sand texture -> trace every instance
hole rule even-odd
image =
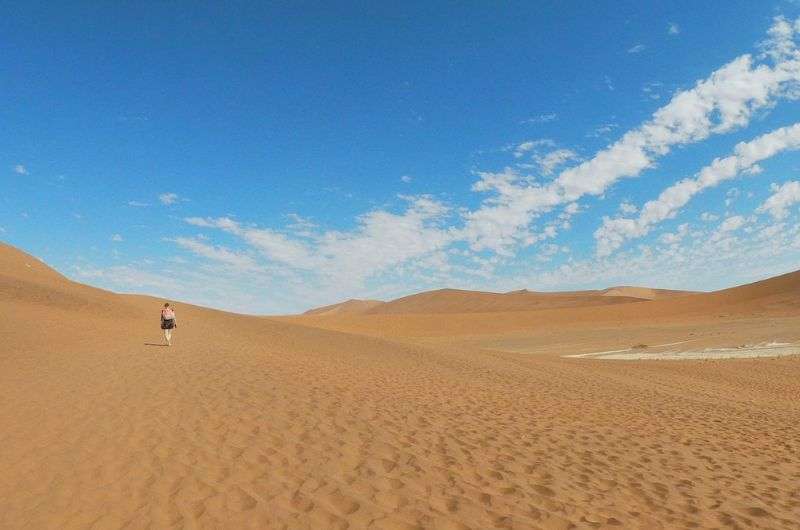
[[[246,317],[176,303],[179,323],[172,348],[160,346],[159,299],[109,293],[69,282],[31,257],[0,244],[0,529],[400,529],[741,528],[796,529],[800,524],[800,356],[704,361],[617,361],[567,355],[693,340],[692,348],[726,348],[742,344],[800,343],[800,275],[790,275],[729,291],[607,304],[486,313],[415,306],[410,313],[312,315],[287,318]]]
[[[316,308],[306,311],[304,315],[325,315],[348,314],[363,314],[368,312],[372,309],[376,307],[384,304],[384,302],[376,300],[366,300],[352,299],[344,302]]]
[[[674,291],[633,287],[616,287],[598,291],[552,292],[535,292],[524,290],[503,293],[479,292],[454,289],[444,289],[420,293],[383,303],[376,304],[364,310],[360,314],[479,313],[540,310],[565,307],[587,307],[628,303],[638,301],[669,298],[693,293],[682,291]],[[314,310],[305,314],[320,314]]]

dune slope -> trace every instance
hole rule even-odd
[[[305,324],[236,315],[178,304],[179,325],[173,348],[158,347],[157,299],[116,295],[74,284],[43,269],[43,279],[31,273],[24,280],[43,289],[32,298],[24,288],[0,291],[4,319],[0,347],[0,528],[128,529],[135,528],[381,529],[754,528],[796,528],[800,499],[800,459],[795,440],[800,439],[800,361],[796,358],[699,363],[619,363],[518,355],[460,347],[421,347],[396,336],[392,341],[314,328]],[[30,341],[29,316],[36,314],[47,341]],[[130,311],[97,313],[92,307],[101,302],[126,305]],[[1,260],[5,279],[28,274]],[[49,303],[60,296],[75,296],[75,304]],[[785,295],[767,288],[769,304]],[[762,299],[752,293],[722,297]]]
[[[654,300],[696,294],[696,292],[676,290],[660,289],[646,287],[624,286],[611,287],[601,291],[601,294],[605,296],[619,296],[637,298],[649,300]]]
[[[365,313],[372,314],[435,314],[522,311],[564,307],[586,307],[618,304],[641,301],[642,299],[630,296],[605,296],[599,291],[542,293],[523,290],[506,293],[481,292],[452,289],[442,289],[408,296],[385,303],[370,309]]]
[[[673,326],[691,327],[690,324],[706,325],[732,319],[754,318],[768,328],[771,323],[762,319],[790,319],[800,316],[800,271],[746,285],[715,292],[674,296],[653,300],[634,299],[635,303],[626,302],[600,305],[578,305],[570,307],[554,307],[547,305],[539,309],[529,307],[522,310],[490,311],[480,312],[477,303],[461,313],[410,313],[289,317],[289,321],[322,328],[360,334],[400,338],[425,337],[439,337],[443,340],[468,336],[495,336],[537,333],[549,336],[592,330],[662,328]],[[471,303],[479,299],[469,296]]]
[[[344,302],[320,307],[309,310],[304,313],[306,315],[324,315],[347,314],[362,314],[367,312],[374,308],[384,304],[386,302],[375,300],[364,300],[352,299]]]
[[[564,307],[587,307],[661,299],[696,294],[692,292],[641,287],[619,286],[601,290],[562,292],[535,292],[524,290],[501,293],[473,291],[454,289],[442,289],[414,294],[387,302],[372,300],[353,300],[312,309],[303,314],[309,316],[359,314],[420,314],[494,312],[522,311],[548,309]]]

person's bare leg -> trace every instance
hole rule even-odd
[[[171,330],[169,329],[165,329],[164,332],[165,339],[167,343],[168,346],[171,346]]]

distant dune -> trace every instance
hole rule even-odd
[[[387,302],[367,300],[353,300],[307,311],[304,315],[381,314],[408,314],[471,313],[520,311],[567,307],[581,307],[617,304],[659,299],[695,294],[691,292],[637,287],[621,287],[598,290],[563,292],[535,292],[524,290],[502,293],[485,292],[453,289],[443,289],[415,294]]]
[[[622,286],[608,288],[600,292],[603,296],[617,296],[642,299],[650,300],[654,300],[686,295],[697,294],[697,292],[676,290],[658,289],[644,287]]]
[[[797,528],[800,462],[795,440],[800,439],[800,356],[719,361],[602,361],[591,357],[599,350],[634,349],[639,356],[662,347],[734,347],[754,343],[800,344],[800,272],[722,291],[690,295],[629,287],[571,293],[434,291],[390,302],[354,301],[325,309],[329,313],[277,318],[236,315],[173,301],[179,324],[171,347],[162,347],[158,318],[162,298],[117,294],[72,282],[33,257],[5,244],[0,247],[0,529],[117,529],[162,528],[438,530],[609,528]]]
[[[309,310],[304,313],[306,315],[323,315],[346,314],[361,314],[366,313],[375,308],[384,304],[386,302],[375,300],[367,300],[351,299],[344,302],[325,306]]]
[[[368,311],[369,314],[466,313],[517,311],[562,307],[592,306],[641,301],[630,297],[606,297],[596,292],[554,293],[542,293],[526,291],[517,291],[506,293],[479,292],[453,289],[444,289],[407,296],[384,304]]]
[[[709,293],[695,293],[674,291],[675,295],[649,300],[624,296],[605,296],[602,291],[589,291],[574,293],[518,293],[518,305],[507,304],[505,312],[493,310],[506,296],[513,301],[515,293],[503,294],[450,291],[440,298],[438,290],[397,300],[401,306],[396,313],[371,311],[358,317],[345,315],[322,317],[312,315],[292,317],[288,320],[344,332],[391,337],[454,337],[468,335],[494,335],[528,333],[534,330],[545,330],[557,336],[567,329],[583,329],[612,326],[684,325],[691,322],[717,321],[721,318],[778,317],[792,317],[800,314],[800,271],[746,285]],[[379,311],[390,308],[394,301],[378,307]],[[530,302],[542,300],[538,306]],[[486,313],[497,313],[490,317]],[[402,308],[408,303],[409,309]]]

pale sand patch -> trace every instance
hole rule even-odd
[[[649,348],[629,348],[625,349],[563,356],[573,358],[587,358],[613,360],[695,360],[718,359],[736,359],[766,357],[779,357],[800,354],[800,346],[788,343],[768,343],[755,345],[745,345],[733,348],[707,348],[700,350],[694,350],[680,351],[676,350],[658,351],[653,351]],[[684,343],[691,341],[684,341],[660,346],[669,346]]]
[[[587,357],[600,358],[608,358],[607,356],[635,351],[639,352],[642,350],[631,346],[631,348],[593,352],[579,354],[565,355],[561,357],[576,358],[583,358]],[[669,343],[655,345],[649,348],[657,348],[671,346],[693,342],[693,340],[685,340]]]

